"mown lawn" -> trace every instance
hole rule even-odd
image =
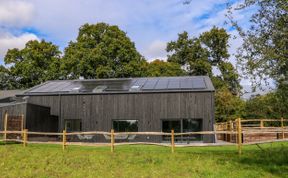
[[[281,143],[265,144],[261,145],[263,151],[256,146],[245,146],[243,149],[243,155],[239,157],[235,146],[211,147],[203,147],[177,148],[175,153],[171,154],[170,148],[166,147],[137,145],[139,146],[117,146],[114,153],[112,154],[109,147],[98,147],[70,146],[67,150],[63,151],[61,145],[47,145],[31,144],[24,148],[19,144],[10,144],[4,145],[0,143],[0,177],[62,177],[122,177],[131,177],[135,178],[142,177],[204,177],[247,177],[251,178],[256,177],[288,177],[288,143]]]

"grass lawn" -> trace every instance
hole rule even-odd
[[[135,178],[142,177],[200,177],[247,177],[251,178],[256,177],[288,177],[288,143],[281,143],[265,144],[261,145],[263,151],[256,146],[244,146],[243,151],[243,155],[239,157],[235,146],[211,147],[203,147],[177,148],[175,153],[171,154],[170,148],[166,147],[137,145],[131,146],[119,146],[115,148],[115,153],[112,154],[109,147],[99,147],[69,146],[67,150],[63,151],[61,145],[47,145],[31,144],[24,148],[19,144],[10,144],[4,145],[0,143],[0,177],[60,177],[120,177],[131,177]]]

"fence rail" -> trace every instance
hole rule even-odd
[[[285,134],[288,134],[288,126],[285,126],[284,122],[288,122],[288,119],[251,119],[243,120],[239,118],[234,121],[232,121],[221,123],[216,123],[214,126],[214,131],[202,131],[194,132],[176,133],[172,129],[170,133],[164,132],[116,132],[112,129],[110,132],[100,131],[74,132],[67,132],[64,129],[62,133],[54,132],[39,132],[29,131],[22,126],[21,131],[15,131],[7,130],[7,116],[5,116],[4,123],[4,130],[0,132],[4,137],[1,141],[5,142],[12,141],[16,141],[22,143],[25,148],[28,143],[45,143],[40,141],[29,141],[28,137],[43,136],[54,136],[61,140],[53,142],[48,142],[50,143],[61,144],[64,151],[68,145],[80,145],[82,144],[89,145],[89,143],[77,142],[72,142],[67,139],[71,136],[76,136],[83,135],[89,137],[89,136],[102,135],[107,139],[110,140],[110,143],[95,143],[103,146],[111,146],[111,152],[114,152],[115,146],[129,144],[150,144],[163,146],[167,146],[171,147],[171,152],[174,153],[176,147],[193,146],[192,144],[183,145],[175,143],[175,140],[180,137],[183,137],[193,135],[212,135],[216,138],[220,135],[225,135],[230,137],[230,142],[232,137],[235,139],[235,143],[227,142],[206,144],[206,143],[198,144],[196,145],[201,146],[237,145],[238,151],[240,155],[242,152],[242,145],[254,144],[259,143],[272,142],[269,140],[258,142],[243,143],[243,135],[251,134],[249,135],[258,134],[278,134],[282,135],[281,139],[276,141],[288,141],[285,137]],[[121,136],[128,136],[126,135],[155,136],[169,136],[168,143],[139,142],[128,142],[116,143],[115,140]],[[265,127],[265,122],[277,122],[282,123],[278,126],[271,127],[271,126]],[[7,134],[18,134],[19,139],[11,139],[7,138]]]
[[[171,131],[171,133],[157,132],[114,132],[112,129],[111,132],[98,131],[80,132],[71,132],[67,133],[65,130],[61,133],[41,132],[31,132],[26,129],[22,131],[0,131],[0,134],[19,134],[23,135],[21,139],[4,139],[0,140],[4,142],[10,141],[14,141],[22,143],[25,148],[28,143],[45,143],[40,141],[28,141],[28,137],[33,135],[54,136],[58,136],[62,137],[62,141],[54,142],[49,142],[47,143],[62,144],[64,151],[68,145],[87,145],[89,146],[89,143],[85,143],[75,142],[75,143],[67,141],[67,136],[80,135],[101,135],[105,134],[110,136],[110,143],[99,143],[93,145],[109,146],[111,147],[111,152],[114,152],[116,146],[120,145],[135,144],[144,144],[153,145],[166,146],[171,147],[171,153],[175,152],[175,147],[181,147],[186,146],[181,144],[179,145],[175,144],[175,136],[193,135],[197,134],[201,135],[205,135],[210,134],[210,135],[225,134],[231,134],[239,136],[236,143],[230,143],[229,145],[237,145],[240,155],[242,150],[241,148],[242,144],[247,145],[254,143],[244,143],[240,142],[242,134],[267,133],[280,133],[284,130],[280,130],[264,131],[266,130],[247,131],[243,130],[239,132],[240,126],[237,130],[227,131],[204,131],[196,132],[178,133],[174,133],[174,130]],[[142,135],[171,136],[171,143],[162,143],[140,142],[131,142],[115,143],[115,135]],[[227,143],[221,144],[217,143],[207,144],[198,144],[193,146],[212,146],[227,145]],[[286,127],[283,133],[288,133],[288,127]],[[283,141],[287,141],[287,139],[283,139]],[[188,146],[192,146],[194,145],[185,145]]]

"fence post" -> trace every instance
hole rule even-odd
[[[23,133],[23,146],[26,147],[27,146],[28,136],[28,129],[24,129],[22,133]]]
[[[228,121],[226,121],[225,128],[225,141],[228,141],[228,132],[227,134],[228,128]]]
[[[232,122],[230,119],[228,127],[229,125],[228,129],[229,127],[229,140],[227,141],[232,142]]]
[[[260,128],[264,128],[264,122],[261,118],[260,123]]]
[[[111,137],[110,135],[111,141],[111,151],[113,154],[114,150],[114,129],[111,129]]]
[[[24,129],[24,116],[25,115],[21,114],[21,128],[22,134],[21,135],[23,139],[24,136],[24,131],[23,133]]]
[[[7,134],[7,126],[8,118],[8,114],[6,110],[4,118],[4,141],[6,144]]]
[[[171,149],[172,153],[174,153],[175,145],[175,140],[174,142],[175,138],[174,133],[174,129],[172,129],[171,132]]]
[[[63,146],[62,144],[62,149],[65,150],[66,146],[66,130],[63,130],[63,134],[62,139],[63,139],[62,142]]]
[[[241,118],[238,118],[237,122],[237,126],[238,138],[238,152],[240,156],[242,153],[242,135],[241,122]]]
[[[284,121],[283,117],[281,117],[281,121],[282,135],[282,139],[285,139],[284,128]]]

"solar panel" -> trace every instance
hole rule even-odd
[[[67,86],[71,85],[71,82],[69,81],[62,81],[64,82],[60,81],[62,82],[58,82],[62,84],[60,85],[59,85],[53,89],[56,91],[61,91],[66,88],[67,88]]]
[[[76,80],[50,81],[44,84],[34,88],[26,93],[54,93],[61,92],[63,93],[68,92],[93,93],[93,90],[98,86],[107,86],[107,88],[103,89],[102,92],[133,91],[140,91],[151,90],[149,91],[155,90],[155,91],[159,90],[163,91],[164,90],[196,90],[207,89],[206,81],[208,82],[210,89],[214,90],[213,86],[210,88],[210,81],[208,77],[198,76],[192,77],[170,77],[148,78],[122,79],[92,80]]]
[[[169,80],[168,87],[166,88],[171,89],[180,89],[180,82],[178,78],[178,80],[174,78],[170,79]]]
[[[68,92],[72,90],[72,89],[77,87],[80,88],[81,86],[80,85],[76,85],[74,82],[70,82],[69,85],[67,84],[68,85],[58,90],[61,92]]]
[[[140,91],[143,85],[144,85],[147,80],[147,78],[140,78],[138,79],[132,79],[132,81],[129,87],[130,87],[129,90],[130,91],[134,91],[134,92],[136,91]]]
[[[148,79],[146,78],[139,78],[141,79],[136,79],[136,81],[133,85],[142,87]]]
[[[157,83],[156,84],[155,89],[161,89],[159,90],[163,89],[167,89],[168,85],[168,79],[159,79]]]
[[[32,92],[53,92],[53,88],[56,88],[54,87],[58,85],[56,84],[60,84],[57,82],[48,82],[48,83],[41,86],[31,91]]]
[[[107,89],[104,90],[106,91],[124,91],[129,90],[130,86],[132,82],[132,80],[118,80],[120,81],[114,80],[116,81],[106,81],[105,85],[107,85]]]
[[[192,80],[192,88],[195,89],[205,89],[206,87],[206,85],[204,79],[199,79],[197,78],[196,80],[196,78]]]
[[[191,89],[192,87],[192,79],[188,78],[184,78],[180,80],[180,88],[183,89]]]
[[[156,84],[158,83],[156,82],[160,79],[148,79],[142,88],[142,90],[153,90],[154,89]]]

